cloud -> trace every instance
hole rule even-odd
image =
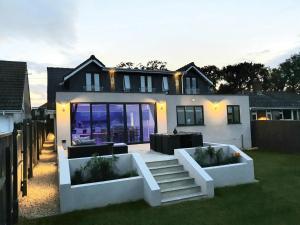
[[[299,53],[300,53],[300,46],[296,46],[296,47],[289,49],[285,51],[283,51],[279,53],[270,60],[266,62],[266,65],[272,67],[276,67],[280,64],[284,62],[285,60],[289,58],[293,55]]]
[[[75,30],[75,21],[77,13],[76,1],[68,0],[61,0],[57,1],[47,0],[36,1],[18,0],[8,0],[10,1],[0,0],[0,45],[10,40],[28,40],[36,42],[45,42],[62,46],[70,47],[76,39]]]

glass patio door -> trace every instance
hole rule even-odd
[[[142,142],[149,142],[150,140],[150,134],[154,133],[155,131],[155,111],[154,104],[141,104],[142,118],[142,124],[143,130],[142,128],[143,135]]]
[[[107,109],[106,104],[93,104],[92,107],[92,138],[96,140],[96,144],[97,144],[108,141],[107,120]]]
[[[116,143],[125,142],[125,135],[124,112],[124,104],[109,104],[110,129],[110,139],[111,141]]]
[[[140,132],[140,127],[141,129],[140,122],[140,111],[139,104],[126,104],[126,108],[127,130],[127,142],[130,143],[138,143],[141,141]]]

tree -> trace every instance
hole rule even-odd
[[[258,91],[258,89],[267,90],[269,83],[269,72],[267,68],[262,64],[243,62],[245,63],[241,63],[233,65],[229,65],[222,68],[221,73],[221,84],[218,91],[220,93],[227,93],[225,94],[232,93],[230,94],[238,93],[244,91],[252,92],[253,91]]]
[[[149,70],[163,70],[163,71],[167,70],[167,66],[166,68],[167,63],[159,60],[151,60],[146,63],[146,65],[144,65],[141,63],[135,64],[131,62],[122,62],[117,65],[117,67],[121,68],[132,69]]]
[[[299,93],[300,91],[300,53],[294,55],[288,59],[283,63],[279,65],[279,72],[280,70],[281,75],[280,77],[285,79],[286,80],[286,84],[285,85],[286,91]]]
[[[119,63],[116,67],[120,68],[133,69],[134,69],[134,63],[130,62],[123,62]]]
[[[214,85],[214,87],[218,87],[216,86],[221,82],[222,78],[222,74],[220,69],[217,67],[213,65],[207,65],[209,66],[205,66],[201,68],[200,67],[200,71],[212,81]]]

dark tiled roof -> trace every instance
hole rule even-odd
[[[200,72],[200,68],[196,66],[194,62],[192,62],[188,64],[176,70],[178,71],[182,71],[180,72],[185,71],[188,69],[192,66],[196,67]]]
[[[0,61],[0,110],[21,110],[22,108],[25,79],[27,75],[27,66],[26,62],[4,61]]]
[[[47,67],[47,77],[48,81],[47,90],[47,108],[50,109],[55,109],[55,98],[56,92],[61,91],[62,89],[62,88],[59,84],[62,82],[65,75],[70,73],[73,69],[71,68],[63,68],[51,67]]]
[[[249,94],[250,106],[251,107],[259,107],[274,108],[278,107],[279,108],[290,108],[299,107],[300,109],[300,95],[295,93],[277,92],[267,92],[265,93],[255,93]]]

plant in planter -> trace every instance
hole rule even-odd
[[[240,158],[240,154],[238,153],[234,153],[230,156],[226,156],[222,148],[216,150],[210,146],[209,145],[207,149],[200,148],[202,147],[196,148],[195,152],[194,157],[196,161],[200,166],[205,167],[215,166],[222,165],[237,163],[239,162]]]
[[[72,185],[95,182],[111,180],[131,177],[138,176],[137,172],[133,170],[120,175],[121,174],[116,173],[117,169],[115,164],[118,159],[119,158],[112,154],[112,158],[98,157],[98,155],[94,155],[92,159],[91,159],[86,163],[85,167],[81,167],[81,168],[76,170],[73,175],[71,181]]]

